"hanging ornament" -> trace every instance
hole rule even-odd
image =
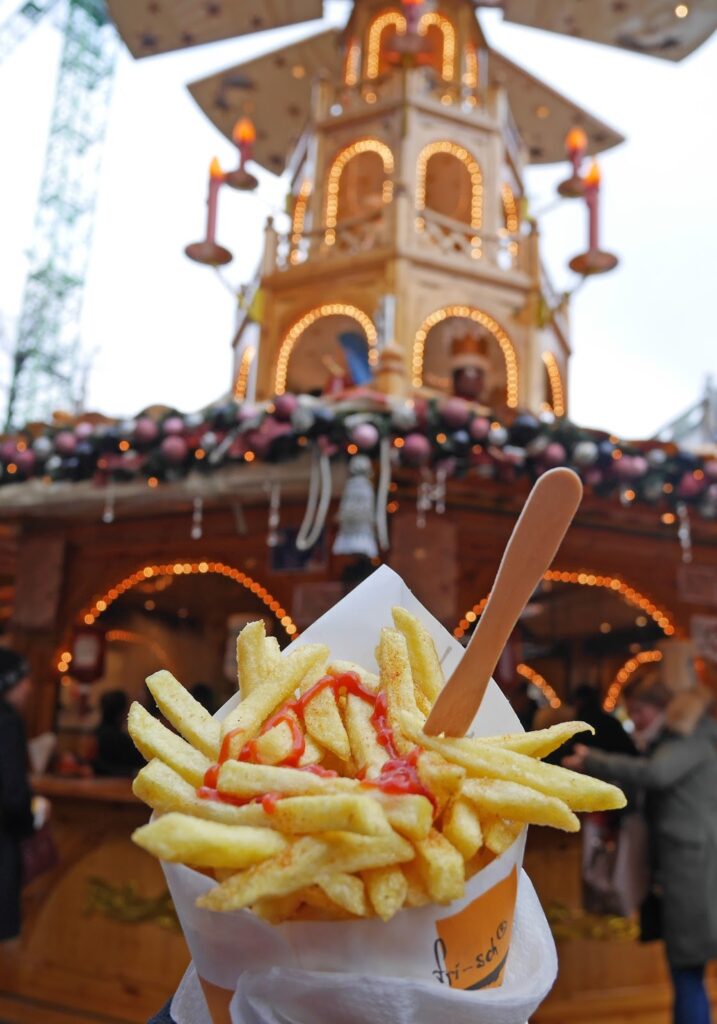
[[[466,401],[459,397],[453,397],[445,400],[440,407],[440,413],[447,426],[452,429],[456,429],[464,426],[468,421],[470,414],[470,407]]]
[[[213,431],[207,431],[200,437],[200,446],[204,451],[208,453],[214,450],[218,442],[218,435]]]
[[[267,485],[269,497],[268,529],[266,542],[268,547],[272,548],[277,546],[280,540],[278,530],[280,523],[281,484],[277,481]]]
[[[681,498],[690,499],[697,497],[704,488],[704,480],[703,476],[697,476],[692,472],[687,472],[682,476],[677,487],[677,493]]]
[[[188,414],[184,417],[184,424],[187,429],[192,430],[197,430],[205,421],[205,417],[203,413],[199,412]]]
[[[313,451],[306,510],[295,541],[297,549],[302,551],[309,550],[317,541],[324,526],[331,498],[331,469],[328,455],[316,446]]]
[[[129,437],[133,434],[136,428],[136,421],[130,418],[121,420],[115,425],[117,430],[120,435]]]
[[[36,461],[36,456],[32,449],[25,449],[18,452],[15,459],[19,472],[26,478],[31,476],[35,467]]]
[[[148,417],[140,417],[135,424],[133,434],[135,442],[142,445],[150,444],[155,441],[159,433],[159,428],[155,421]]]
[[[509,436],[508,431],[505,427],[498,425],[491,427],[488,436],[488,443],[497,447],[502,447],[507,443]]]
[[[315,416],[312,409],[303,405],[299,405],[294,411],[291,416],[292,429],[299,434],[305,434],[312,428],[315,422]]]
[[[481,441],[487,438],[491,428],[490,421],[484,417],[476,417],[471,421],[470,428],[470,433],[472,438],[477,441]]]
[[[73,432],[67,431],[61,431],[55,436],[54,443],[55,449],[61,456],[68,456],[74,454],[77,444],[77,440]]]
[[[372,470],[370,458],[363,455],[357,455],[350,459],[348,466],[349,476],[341,499],[338,516],[339,528],[332,550],[335,555],[363,555],[369,558],[378,557],[378,551],[374,519],[375,500],[371,480]]]
[[[534,439],[540,428],[539,420],[531,414],[524,413],[517,415],[510,428],[511,443],[522,447],[526,445]]]
[[[193,499],[192,520],[190,534],[191,540],[198,540],[202,538],[203,534],[203,498],[198,495]]]
[[[102,517],[102,522],[106,524],[111,524],[115,518],[115,499],[114,488],[110,484],[105,491],[105,502]]]
[[[548,438],[543,435],[535,438],[527,444],[526,451],[529,457],[534,458],[540,458],[546,450],[550,442]]]
[[[650,467],[657,468],[662,467],[667,460],[667,454],[663,449],[656,448],[654,449],[650,449],[645,456]]]
[[[551,467],[555,467],[563,465],[567,457],[565,448],[560,442],[550,442],[547,446],[543,454],[543,458],[547,466]]]
[[[85,421],[76,424],[74,431],[75,435],[78,439],[85,440],[93,436],[94,432],[94,428],[92,424]]]
[[[706,478],[710,481],[717,481],[717,459],[709,459],[704,463],[703,470]]]
[[[692,552],[691,533],[689,515],[687,507],[682,501],[677,504],[678,526],[678,536],[682,550],[682,559],[683,563],[688,564],[692,562]]]
[[[416,432],[407,435],[405,439],[404,445],[401,451],[402,459],[407,465],[414,466],[420,466],[424,465],[430,460],[431,448],[429,440],[422,434]]]
[[[277,419],[283,421],[289,421],[296,410],[298,406],[298,400],[295,394],[286,393],[275,397],[273,402],[274,408],[274,414]]]
[[[165,435],[179,435],[184,433],[185,427],[184,420],[179,416],[169,416],[163,423],[162,425]]]
[[[51,455],[53,448],[51,439],[45,436],[40,436],[33,441],[32,445],[32,449],[39,460],[44,460]]]
[[[169,435],[162,440],[160,450],[164,458],[170,463],[176,465],[184,461],[188,452],[188,447],[186,441],[181,437],[177,435]]]

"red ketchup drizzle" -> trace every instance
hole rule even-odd
[[[376,732],[377,742],[387,750],[389,758],[376,779],[362,781],[363,786],[394,794],[413,794],[426,796],[436,808],[434,795],[422,784],[417,768],[420,751],[417,746],[408,755],[399,756],[396,748],[394,734],[388,720],[387,695],[384,690],[377,694],[365,687],[356,673],[348,672],[338,675],[326,675],[298,698],[286,701],[264,724],[258,736],[244,744],[236,760],[260,764],[257,740],[271,729],[283,723],[289,726],[292,736],[292,749],[278,766],[293,767],[324,778],[337,777],[338,773],[318,765],[299,766],[299,762],[305,751],[305,740],[302,728],[306,707],[320,693],[330,688],[337,698],[343,694],[351,694],[369,703],[374,708],[370,720]],[[269,815],[275,812],[277,802],[284,796],[279,793],[269,793],[260,798],[242,798],[220,792],[217,788],[219,774],[222,764],[231,758],[232,741],[243,732],[240,728],[229,732],[223,739],[217,764],[211,766],[205,774],[204,785],[196,791],[202,799],[215,799],[240,806],[259,801]]]

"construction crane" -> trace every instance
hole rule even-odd
[[[63,39],[51,121],[30,252],[28,270],[11,359],[4,423],[6,432],[33,420],[47,419],[56,409],[76,409],[82,399],[83,369],[80,348],[79,323],[90,248],[102,148],[119,42],[102,0],[28,0],[0,26],[0,60],[4,59],[28,34],[52,12],[61,16]]]

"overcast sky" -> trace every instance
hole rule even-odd
[[[714,182],[717,153],[717,37],[680,65],[662,62],[503,23],[496,11],[481,16],[492,44],[624,134],[628,142],[602,157],[602,241],[622,259],[618,271],[584,284],[572,304],[571,417],[579,423],[607,428],[624,436],[647,436],[700,397],[707,373],[717,374],[715,315],[717,207]],[[158,401],[189,411],[209,402],[228,389],[234,299],[211,270],[190,263],[182,254],[184,245],[203,236],[207,167],[215,153],[226,167],[235,160],[234,150],[206,119],[184,88],[186,83],[308,33],[305,27],[245,40],[231,41],[137,63],[121,52],[109,120],[82,323],[83,347],[95,354],[89,388],[89,406],[109,414],[127,415]],[[0,312],[6,334],[14,329],[19,308],[50,115],[60,41],[56,24],[40,25],[0,66],[0,267]],[[248,195],[223,190],[217,239],[235,252],[225,277],[234,286],[252,278],[261,249],[263,220],[283,206],[286,185],[265,173],[258,194]],[[566,261],[585,247],[585,215],[581,203],[565,203],[541,219],[545,257],[557,289],[570,288],[576,283]],[[553,203],[554,187],[565,175],[565,165],[530,170],[526,179],[534,211]],[[334,3],[330,12],[335,22],[345,7]],[[13,1],[0,0],[0,19]]]

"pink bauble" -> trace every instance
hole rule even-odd
[[[713,459],[705,461],[703,468],[706,478],[711,481],[717,481],[717,459]]]
[[[632,472],[633,478],[638,478],[643,476],[647,473],[649,466],[647,459],[641,455],[632,456]]]
[[[543,453],[543,461],[550,467],[554,467],[564,465],[566,461],[567,455],[565,447],[560,442],[550,442]]]
[[[183,438],[176,435],[171,435],[164,438],[160,446],[160,450],[165,459],[170,463],[175,464],[179,464],[186,458],[188,451],[188,447],[186,442]]]
[[[18,468],[24,476],[30,476],[34,469],[36,462],[36,457],[34,452],[30,448],[17,453],[16,461]]]
[[[274,416],[281,421],[286,421],[290,420],[292,415],[298,406],[298,399],[294,394],[288,393],[276,396],[273,403],[275,408]]]
[[[623,455],[622,457],[613,461],[613,471],[616,477],[621,480],[632,480],[637,475],[635,471],[635,457],[627,455]]]
[[[470,409],[467,403],[464,399],[457,397],[452,397],[445,400],[440,406],[440,413],[447,426],[452,429],[460,428],[466,424],[470,415]]]
[[[704,488],[704,479],[697,479],[692,472],[687,472],[682,477],[677,488],[677,493],[679,497],[688,499],[698,496]]]
[[[412,433],[406,436],[404,445],[401,451],[403,461],[410,465],[417,466],[423,465],[429,461],[431,450],[431,446],[428,438],[421,434],[417,433]]]
[[[185,429],[185,425],[183,419],[178,416],[170,416],[163,422],[163,430],[166,435],[179,435],[183,433]]]
[[[8,463],[16,460],[17,450],[16,442],[12,441],[5,441],[0,446],[0,456],[4,462]]]
[[[366,451],[375,447],[379,439],[379,432],[374,424],[367,422],[357,424],[350,432],[351,440],[362,450]]]
[[[595,487],[599,485],[603,482],[603,473],[599,468],[591,467],[585,473],[583,477],[585,484],[591,487]]]
[[[490,429],[490,421],[484,417],[475,417],[470,424],[470,433],[472,438],[477,441],[483,440],[488,436]]]
[[[54,445],[56,450],[60,455],[69,456],[75,452],[77,441],[75,434],[69,431],[61,431],[55,436]]]
[[[710,485],[707,490],[706,495],[709,501],[717,503],[717,483]]]
[[[87,422],[80,422],[75,426],[74,431],[76,437],[80,440],[85,440],[90,438],[94,433],[94,428],[92,424]]]
[[[149,444],[156,440],[159,433],[159,428],[155,421],[148,417],[141,417],[135,422],[134,435],[135,441],[140,444]]]

